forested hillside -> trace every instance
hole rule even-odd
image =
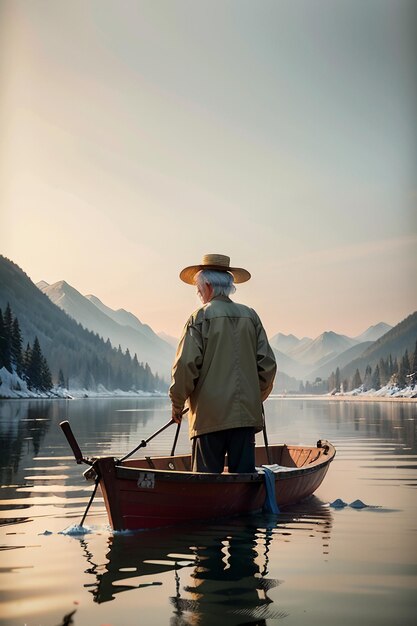
[[[386,359],[390,357],[394,360],[401,359],[407,350],[410,355],[413,355],[417,338],[417,312],[414,312],[390,330],[367,348],[360,357],[355,359],[341,369],[341,379],[352,377],[357,369],[363,376],[367,367],[375,368],[381,358]]]
[[[66,386],[93,389],[101,384],[109,390],[119,388],[123,390],[137,389],[148,391],[165,389],[167,385],[154,375],[146,363],[141,363],[141,355],[134,355],[112,347],[109,341],[105,342],[96,334],[85,329],[49,300],[17,265],[0,255],[0,308],[5,311],[8,304],[19,321],[23,344],[33,344],[37,337],[52,374],[53,382],[57,383],[61,369]]]

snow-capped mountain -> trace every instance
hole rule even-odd
[[[87,329],[96,333],[105,339],[109,339],[112,345],[117,348],[119,344],[124,351],[128,348],[132,356],[136,353],[139,362],[148,363],[152,370],[168,381],[174,357],[174,349],[148,326],[143,324],[132,314],[123,310],[114,311],[94,296],[85,297],[65,281],[60,281],[51,285],[43,286],[44,280],[37,285],[58,306],[74,319]]]

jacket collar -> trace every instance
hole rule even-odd
[[[226,302],[232,302],[232,300],[227,296],[221,295],[217,295],[219,296],[214,296],[210,301],[210,302],[214,300],[218,300]]]

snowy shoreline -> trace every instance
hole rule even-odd
[[[417,402],[417,385],[408,386],[402,389],[394,385],[387,385],[378,390],[372,389],[364,391],[362,387],[346,393],[342,392],[330,393],[320,395],[318,394],[273,394],[272,397],[302,399],[323,400],[369,402],[381,401],[400,402]]]
[[[95,391],[83,388],[69,390],[65,388],[55,387],[49,392],[33,391],[29,390],[26,382],[19,378],[15,372],[11,373],[3,367],[0,371],[0,399],[77,399],[91,398],[100,399],[121,397],[128,398],[153,397],[161,397],[168,398],[168,394],[157,391],[152,392],[139,390],[125,391],[118,389],[110,391],[100,384]],[[373,402],[378,401],[388,401],[417,402],[417,386],[409,386],[402,389],[393,385],[387,385],[378,390],[373,389],[364,391],[362,387],[346,393],[339,392],[316,395],[289,393],[271,394],[271,398],[306,399],[320,400]]]
[[[274,394],[269,397],[277,399],[306,400],[314,400],[312,401],[320,400],[342,402],[394,402],[413,403],[417,403],[417,397],[403,396],[392,396],[370,395],[363,394],[354,396],[345,394],[330,395],[328,394],[319,395],[295,394]]]
[[[70,400],[89,398],[96,399],[100,399],[120,397],[132,398],[153,397],[167,397],[167,394],[157,391],[152,392],[139,390],[125,391],[118,389],[110,391],[100,384],[96,390],[91,390],[82,388],[69,390],[65,388],[55,386],[50,392],[34,391],[29,389],[26,382],[19,377],[15,372],[11,373],[4,367],[0,371],[0,400],[33,400],[37,399],[44,400],[48,399],[55,400],[69,399]]]

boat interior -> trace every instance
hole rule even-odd
[[[302,446],[288,446],[284,444],[268,446],[269,460],[267,452],[264,446],[256,446],[255,451],[255,462],[256,466],[266,465],[279,465],[285,467],[300,468],[310,464],[318,460],[325,451],[325,448]],[[181,455],[158,457],[145,456],[144,458],[130,459],[122,462],[124,467],[130,467],[142,469],[150,469],[170,471],[178,471],[191,472],[191,454]],[[224,472],[228,472],[227,461],[227,456]]]

